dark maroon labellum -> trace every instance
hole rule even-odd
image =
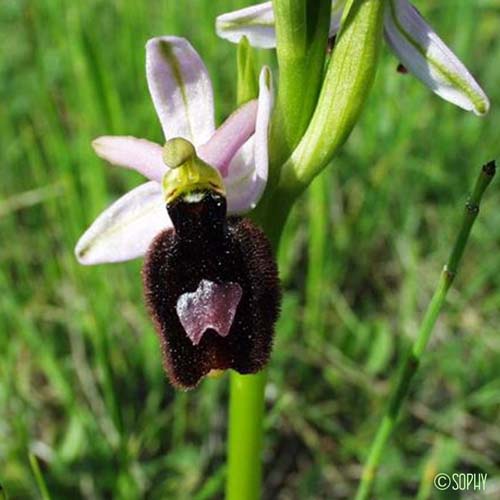
[[[256,373],[267,363],[271,350],[275,323],[279,313],[281,295],[277,269],[269,242],[263,232],[248,219],[237,217],[226,218],[226,202],[224,196],[207,190],[176,200],[167,206],[175,228],[163,232],[156,237],[148,250],[143,268],[143,278],[146,301],[160,340],[166,372],[174,386],[187,389],[196,386],[200,379],[212,370],[231,368],[243,374]]]

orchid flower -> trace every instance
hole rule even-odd
[[[468,111],[481,115],[487,113],[489,106],[489,100],[481,88],[466,68],[425,21],[413,5],[406,0],[386,0],[385,8],[384,27],[385,38],[389,46],[405,67],[440,97]],[[245,35],[252,46],[264,48],[272,48],[276,46],[276,37],[272,2],[270,1],[218,16],[216,23],[216,29],[219,36],[236,43]],[[346,0],[333,0],[329,36],[334,37],[339,29]]]
[[[213,89],[206,67],[194,48],[183,38],[166,36],[150,39],[146,46],[146,71],[149,90],[166,140],[180,137],[192,143],[201,159],[219,171],[225,186],[229,214],[245,213],[255,207],[263,192],[267,181],[268,169],[267,137],[272,104],[271,73],[267,66],[262,69],[259,80],[259,97],[239,107],[216,131],[214,123]],[[165,207],[162,179],[169,170],[162,157],[162,146],[144,139],[127,136],[102,136],[93,141],[93,148],[99,156],[114,165],[136,170],[147,178],[146,182],[121,197],[100,215],[81,237],[76,246],[75,253],[80,263],[88,265],[109,262],[119,262],[143,256],[154,238],[165,229],[173,227]]]

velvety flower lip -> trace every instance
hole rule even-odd
[[[385,38],[389,46],[408,70],[440,97],[468,111],[481,115],[487,113],[490,105],[487,96],[467,69],[425,21],[413,5],[406,0],[386,0],[384,23]],[[272,48],[276,46],[276,38],[272,2],[266,2],[219,16],[216,21],[216,31],[219,36],[237,44],[243,36],[247,37],[251,45],[263,48]],[[330,36],[335,35],[338,31],[342,14],[346,0],[333,0],[330,28]]]
[[[259,97],[238,108],[216,131],[214,121],[214,108],[212,84],[207,70],[199,55],[186,39],[168,36],[152,38],[146,45],[146,73],[149,91],[166,140],[179,136],[194,144],[198,156],[221,173],[226,189],[229,215],[244,213],[254,208],[261,196],[267,182],[268,168],[267,148],[269,123],[273,102],[271,73],[268,67],[262,68],[259,79]],[[162,158],[162,146],[146,140],[128,136],[103,136],[94,140],[92,145],[97,155],[114,165],[136,170],[149,180],[121,197],[103,212],[85,232],[76,245],[75,254],[80,263],[88,265],[110,262],[119,262],[143,256],[154,237],[163,230],[172,226],[164,205],[161,182],[167,168]]]

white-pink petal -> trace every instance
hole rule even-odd
[[[464,109],[479,115],[485,114],[489,108],[489,100],[481,88],[466,68],[425,21],[415,8],[406,0],[388,0],[386,5],[384,26],[386,39],[392,49],[400,59],[404,66],[440,97]]]
[[[269,1],[220,15],[216,18],[216,32],[219,37],[226,39],[234,43],[238,43],[244,35],[249,41],[250,45],[260,48],[276,48],[275,18],[272,3],[273,2]],[[329,34],[331,36],[335,35],[339,28],[343,10],[346,0],[333,0],[332,3]]]
[[[167,168],[162,159],[162,147],[159,145],[150,141],[129,136],[103,136],[96,139],[91,143],[98,156],[115,165],[135,170],[149,179],[160,183]]]
[[[148,85],[155,108],[163,129],[166,140],[176,137],[183,137],[197,146],[206,143],[215,131],[214,118],[213,89],[207,69],[196,51],[186,39],[168,36],[152,38],[146,44],[146,70]]]
[[[90,265],[104,263],[120,262],[143,256],[155,236],[163,230],[173,226],[166,210],[161,187],[157,182],[150,181],[137,187],[119,199],[98,216],[93,223],[82,236],[76,245],[75,254],[81,264]]]
[[[252,46],[263,48],[272,48],[276,46],[275,24],[272,3],[273,2],[269,1],[221,15],[216,18],[216,32],[219,37],[226,39],[234,43],[238,43],[243,36],[246,36]]]
[[[270,118],[273,106],[272,74],[268,67],[264,67],[260,73],[259,82],[259,92],[255,134],[246,142],[230,164],[228,175],[224,180],[226,187],[227,194],[228,212],[232,214],[244,213],[254,208],[263,194],[268,179],[268,141]]]
[[[198,149],[198,154],[205,162],[218,169],[224,178],[228,175],[229,164],[237,152],[242,146],[253,134],[255,130],[258,105],[257,98],[243,105],[230,115],[226,120],[216,131],[209,141]]]

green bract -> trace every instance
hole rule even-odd
[[[276,109],[273,117],[271,143],[271,163],[281,163],[286,160],[299,141],[307,127],[315,108],[322,81],[330,16],[330,0],[275,0],[273,4],[276,15],[277,54],[280,77]]]
[[[384,0],[352,0],[346,8],[333,54],[329,63],[316,108],[308,127],[299,144],[283,167],[280,185],[286,189],[301,189],[307,186],[315,176],[329,161],[348,137],[358,118],[372,85],[376,71],[379,50],[381,41]]]

